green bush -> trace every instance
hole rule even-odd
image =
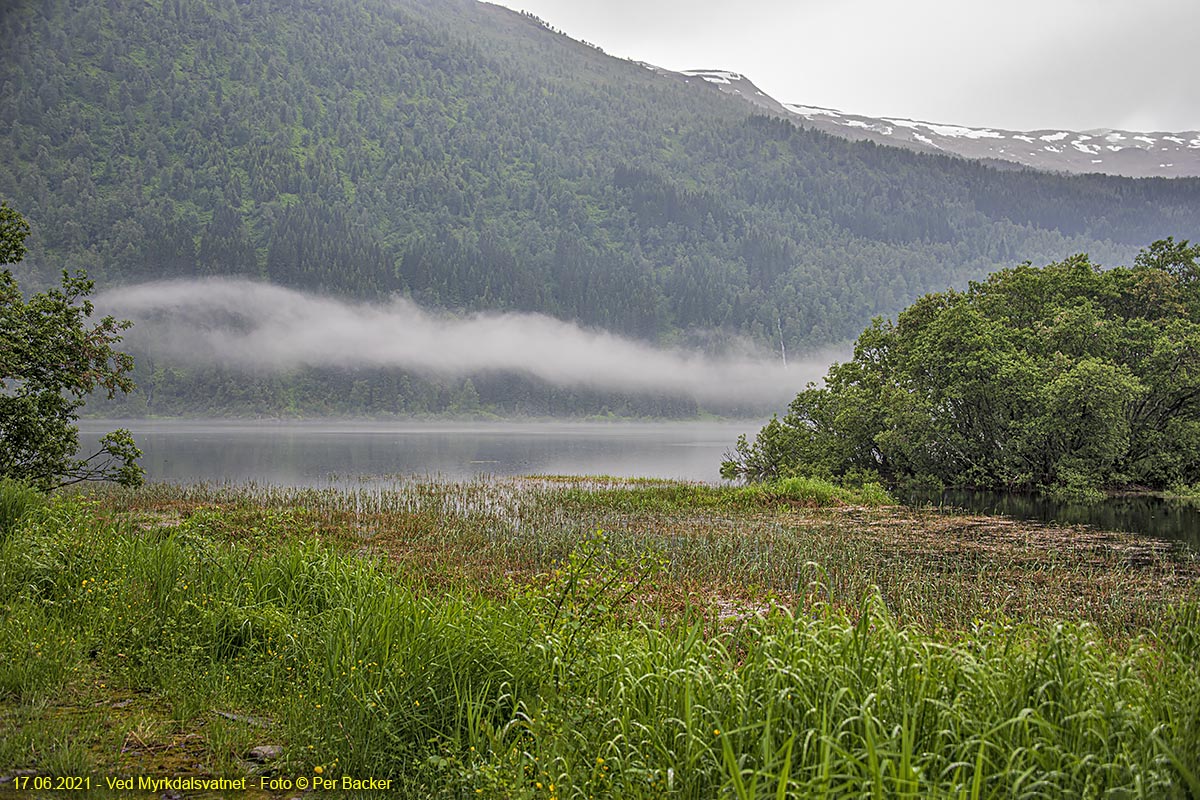
[[[1200,341],[1200,247],[1168,239],[1153,243],[1129,268],[1102,269],[1081,254],[1039,269],[1027,264],[997,272],[966,290],[925,295],[890,322],[878,319],[858,337],[852,360],[831,366],[822,386],[811,384],[794,398],[785,417],[772,419],[752,441],[742,436],[720,468],[723,478],[767,481],[794,474],[843,480],[858,472],[875,471],[888,485],[938,484],[956,488],[1054,491],[1066,497],[1096,501],[1103,490],[1130,486],[1157,489],[1200,482],[1200,374],[1194,368],[1194,354]]]

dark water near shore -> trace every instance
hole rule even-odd
[[[739,434],[755,434],[763,422],[534,422],[524,423],[324,421],[303,422],[139,420],[83,420],[80,427],[82,450],[92,452],[100,435],[117,427],[129,428],[144,454],[141,462],[149,481],[258,483],[291,486],[325,486],[416,475],[458,480],[484,475],[588,474],[718,481],[721,457],[732,448]]]
[[[1195,550],[1200,550],[1200,508],[1193,504],[1147,496],[1125,496],[1109,498],[1097,503],[1063,501],[1039,495],[958,490],[950,490],[936,493],[914,493],[902,499],[910,505],[931,505],[947,509],[957,508],[980,514],[1071,525],[1080,524],[1111,531],[1121,531],[1152,535],[1157,538],[1183,542]]]

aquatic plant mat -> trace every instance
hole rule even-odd
[[[114,796],[114,780],[133,780],[145,796],[275,797],[372,795],[421,798],[1200,797],[1200,567],[1195,554],[1134,536],[883,506],[878,498],[797,485],[783,494],[658,481],[533,478],[452,484],[408,481],[389,489],[320,490],[164,485],[56,497],[25,512],[0,544],[0,791],[32,796],[53,777],[89,780],[74,796]],[[215,779],[244,782],[245,789],[213,789]]]

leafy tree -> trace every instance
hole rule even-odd
[[[832,366],[822,388],[811,386],[794,399],[785,418],[773,420],[752,442],[742,438],[721,469],[725,477],[755,480],[799,474],[844,478],[871,472],[894,482],[999,489],[1062,488],[1082,490],[1129,485],[1157,487],[1200,482],[1200,297],[1194,287],[1200,248],[1163,239],[1142,252],[1131,268],[1101,269],[1081,255],[1039,269],[1027,264],[993,274],[967,291],[925,295],[900,314],[896,323],[877,321],[859,337],[852,361]]]
[[[29,233],[29,223],[16,211],[8,207],[6,203],[0,203],[0,264],[16,263],[25,257],[24,239]]]
[[[82,272],[63,274],[62,286],[24,299],[10,269],[0,271],[0,477],[17,479],[46,490],[85,480],[114,480],[129,487],[141,484],[143,472],[135,461],[141,454],[127,430],[116,430],[102,437],[99,451],[83,459],[74,457],[78,448],[77,412],[90,392],[103,388],[110,397],[134,388],[128,374],[134,365],[131,357],[112,349],[130,324],[107,316],[89,326],[93,305],[85,299],[95,286]],[[0,203],[0,259],[11,264],[22,257],[29,228],[19,213]]]

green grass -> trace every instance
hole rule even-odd
[[[867,484],[860,489],[846,488],[818,478],[795,477],[743,486],[726,486],[668,481],[622,481],[618,479],[594,478],[570,480],[557,479],[568,486],[556,499],[591,508],[602,508],[620,511],[672,511],[721,509],[735,511],[765,511],[781,505],[794,505],[807,508],[877,507],[895,504],[894,500],[880,484]]]
[[[94,499],[62,497],[29,514],[0,545],[0,773],[10,767],[114,773],[133,752],[144,771],[246,775],[245,752],[266,741],[285,745],[282,774],[392,778],[392,795],[416,797],[625,798],[1187,796],[1200,769],[1200,612],[1187,586],[1139,598],[1153,624],[1128,626],[1128,616],[1055,605],[962,620],[961,608],[986,608],[949,569],[942,595],[897,587],[903,567],[879,561],[878,554],[929,529],[902,561],[927,580],[916,552],[949,533],[941,517],[895,518],[896,512],[814,510],[774,501],[740,507],[699,486],[633,487],[661,493],[629,510],[618,486],[596,488],[591,505],[582,487],[476,483],[457,486],[414,484],[394,494],[158,487]],[[1120,562],[1053,560],[1045,553],[1022,580],[1085,601],[1117,600],[1101,574]],[[776,568],[800,574],[801,592],[730,595],[721,571],[767,580]],[[1005,585],[977,554],[961,553],[981,585]],[[1087,598],[1057,584],[1070,573],[1092,576],[1099,586]],[[503,575],[489,584],[463,558],[482,552]],[[998,564],[1024,552],[1018,542],[994,543]],[[1131,567],[1116,575],[1130,597],[1141,591]],[[849,529],[866,533],[861,540],[812,545]],[[72,714],[88,715],[68,742],[63,720]],[[583,514],[588,531],[564,523],[563,514]],[[957,547],[924,554],[931,564],[951,557]],[[865,575],[839,583],[855,558]],[[592,524],[598,516],[617,524],[602,536]],[[808,527],[815,531],[800,549],[787,549]],[[829,560],[798,565],[793,559],[814,554]]]
[[[20,482],[6,478],[0,478],[0,540],[16,526],[27,512],[42,505],[44,497],[40,492]]]
[[[742,502],[736,488],[598,478],[479,481],[457,484],[410,481],[391,489],[320,490],[253,487],[155,485],[133,493],[114,488],[100,492],[97,513],[148,530],[184,526],[208,538],[242,542],[264,551],[295,537],[312,537],[385,559],[403,579],[430,593],[470,590],[498,600],[507,597],[514,582],[530,581],[567,557],[580,541],[602,528],[614,555],[632,560],[648,550],[667,558],[665,580],[654,591],[655,602],[671,611],[689,606],[718,610],[760,606],[771,598],[795,610],[820,600],[851,614],[865,595],[877,589],[898,621],[930,631],[967,628],[976,621],[1052,623],[1067,620],[1091,622],[1108,638],[1125,638],[1160,620],[1163,605],[1194,599],[1200,566],[1194,553],[1178,554],[1167,546],[1137,536],[900,507],[828,506],[758,498]]]

